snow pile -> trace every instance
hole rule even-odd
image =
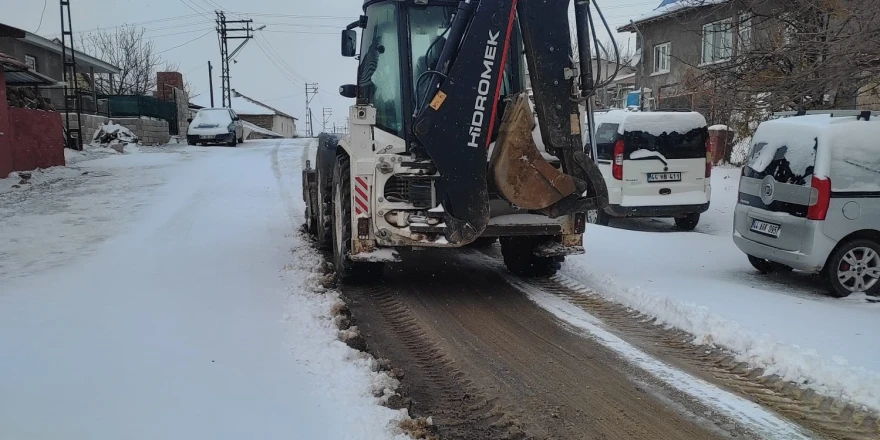
[[[621,135],[627,132],[641,131],[656,136],[660,136],[664,134],[670,134],[675,132],[684,134],[696,129],[705,128],[707,125],[705,118],[700,114],[695,112],[631,112],[626,114],[625,120],[618,131]],[[603,123],[607,120],[603,118]]]
[[[638,24],[664,16],[682,12],[688,9],[717,4],[724,3],[730,0],[663,0],[652,12],[645,14],[636,19],[634,23]]]
[[[130,144],[137,144],[140,140],[131,130],[121,125],[115,124],[112,120],[107,123],[100,126],[95,132],[92,139],[92,144],[113,149],[119,153],[123,153],[126,147]]]
[[[587,254],[569,258],[563,269],[563,274],[587,285],[606,298],[656,319],[659,324],[675,327],[694,335],[694,343],[717,345],[735,352],[739,360],[824,394],[880,409],[880,356],[864,347],[873,347],[880,332],[880,305],[853,298],[843,301],[828,297],[821,282],[813,277],[797,273],[764,276],[757,273],[731,240],[733,210],[736,204],[739,169],[718,167],[712,177],[713,201],[709,212],[705,213],[696,233],[673,232],[672,221],[664,219],[613,220],[611,225],[656,232],[640,232],[589,225],[584,237]]]

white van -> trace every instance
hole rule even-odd
[[[596,140],[599,166],[608,187],[609,204],[604,213],[595,211],[588,216],[591,223],[607,225],[609,217],[673,217],[678,228],[689,231],[695,229],[702,213],[708,211],[711,195],[711,154],[706,119],[697,112],[635,112],[615,110],[596,114]]]

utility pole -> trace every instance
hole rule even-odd
[[[318,91],[318,83],[305,83],[306,109],[306,125],[307,125],[306,129],[307,137],[314,137],[314,129],[311,118],[310,103],[315,96],[317,95]]]
[[[210,61],[208,61],[209,79],[210,98],[210,102],[211,108],[214,108],[214,94],[213,79],[213,75],[212,73],[213,69],[212,65]]]
[[[324,107],[323,110],[323,118],[322,128],[326,133],[326,128],[332,115],[332,109],[330,108]]]
[[[65,115],[67,134],[67,146],[75,150],[82,150],[83,146],[81,121],[82,103],[76,69],[76,60],[70,8],[70,0],[60,0],[62,47],[63,75],[65,102]],[[75,111],[76,119],[75,124],[71,123],[71,110]],[[69,107],[73,103],[73,110]]]
[[[222,101],[223,107],[231,107],[231,94],[229,62],[240,52],[250,39],[254,38],[252,25],[253,20],[243,20],[227,21],[224,11],[216,11],[216,16],[217,30],[220,44],[221,58]],[[244,40],[239,46],[230,53],[228,49],[228,40],[239,40]],[[238,25],[239,27],[230,28],[229,25]]]
[[[308,129],[313,130],[314,124],[314,119],[312,111],[309,108],[308,115],[308,123],[310,128]],[[310,137],[314,137],[314,135],[312,132]]]
[[[645,92],[644,88],[645,74],[645,64],[647,59],[647,55],[645,47],[646,43],[644,36],[641,31],[635,23],[634,20],[630,20],[631,25],[635,30],[640,41],[641,56],[639,62],[640,74],[640,78],[639,82],[640,86],[639,105],[640,111],[645,111]]]

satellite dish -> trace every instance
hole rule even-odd
[[[643,54],[641,49],[640,49],[635,52],[635,53],[631,61],[631,65],[634,67],[640,64],[642,60]]]

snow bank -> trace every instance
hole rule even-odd
[[[796,273],[767,276],[759,275],[732,242],[732,216],[736,201],[740,169],[718,167],[712,177],[712,204],[695,233],[661,232],[648,233],[589,225],[584,237],[587,254],[569,258],[563,268],[563,274],[587,285],[606,298],[657,319],[658,324],[671,326],[693,334],[695,343],[720,345],[736,353],[739,360],[826,395],[842,398],[880,410],[880,359],[875,350],[865,349],[876,345],[876,335],[880,333],[880,305],[858,300],[842,301],[828,297],[821,282],[812,277]],[[631,229],[673,231],[669,219],[613,220],[611,225],[624,224]]]

